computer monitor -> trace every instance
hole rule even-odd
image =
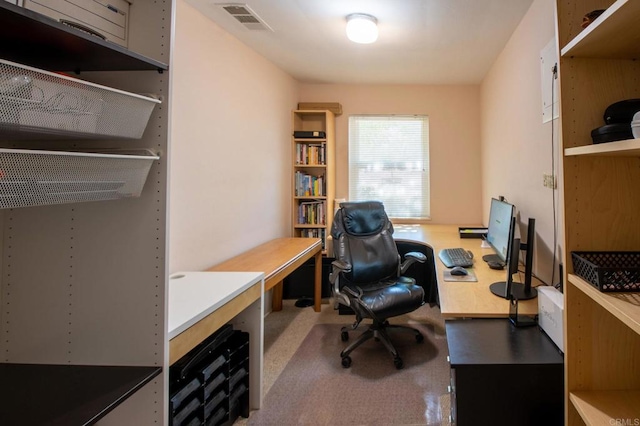
[[[528,250],[527,257],[528,261],[527,270],[529,278],[525,280],[526,284],[513,281],[513,275],[518,272],[519,252],[521,247],[519,238],[515,238],[516,218],[513,216],[509,222],[508,241],[506,264],[507,268],[505,281],[497,282],[490,285],[490,290],[494,295],[508,299],[527,300],[537,297],[537,290],[531,287],[531,271],[532,265],[530,264],[532,257],[531,253],[533,248],[533,242],[532,233],[534,234],[533,226],[530,221],[530,228],[528,233],[527,250]]]
[[[513,237],[510,237],[511,221],[514,215],[515,206],[502,200],[492,198],[491,202],[488,229],[486,239],[487,243],[493,248],[495,254],[482,256],[486,262],[499,262],[504,265],[508,256],[508,250],[509,244]]]

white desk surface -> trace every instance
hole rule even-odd
[[[201,272],[179,272],[172,274],[169,278],[168,315],[168,338],[172,339],[252,286],[264,279],[264,273],[260,272]]]

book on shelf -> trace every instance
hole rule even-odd
[[[325,249],[326,235],[326,230],[322,228],[316,228],[312,229],[305,229],[301,230],[300,236],[306,238],[320,238],[322,243],[322,249]]]
[[[316,144],[296,143],[296,165],[326,165],[326,149],[324,144]]]
[[[298,207],[298,224],[303,225],[326,225],[326,216],[325,203],[322,201],[307,201],[305,202],[301,202]]]
[[[301,197],[304,196],[312,196],[317,197],[325,195],[325,182],[324,175],[316,176],[300,171],[295,171],[295,196]]]

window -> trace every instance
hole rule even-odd
[[[427,116],[367,115],[349,116],[349,200],[354,201],[379,200],[384,203],[387,214],[392,218],[413,219],[428,219],[430,215],[429,166],[429,128]]]

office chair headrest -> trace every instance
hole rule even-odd
[[[377,201],[366,201],[364,202],[346,202],[339,204],[342,210],[344,229],[349,235],[363,236],[375,234],[380,232],[388,221],[388,219],[382,203]]]

